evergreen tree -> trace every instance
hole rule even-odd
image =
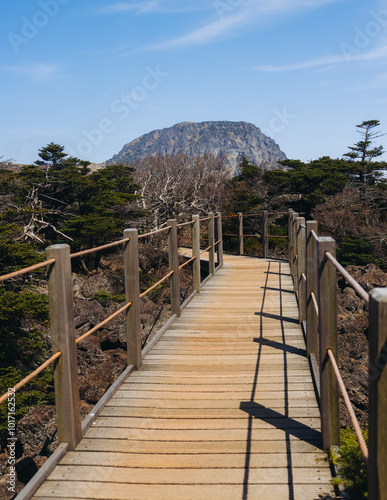
[[[64,146],[61,146],[51,141],[47,146],[40,149],[38,155],[41,159],[36,161],[35,164],[41,166],[45,166],[47,171],[51,168],[55,170],[60,169],[63,164],[63,161],[68,155],[62,151],[64,151]]]
[[[370,147],[373,141],[378,138],[386,135],[374,129],[380,126],[380,120],[367,120],[369,121],[364,121],[359,125],[355,126],[361,130],[357,130],[363,137],[363,139],[359,141],[353,146],[349,146],[350,152],[346,153],[343,155],[352,160],[360,159],[361,162],[370,162],[375,158],[380,156],[384,153],[383,146],[374,147]]]
[[[349,151],[343,155],[351,160],[356,166],[354,170],[355,176],[355,181],[359,181],[361,194],[366,208],[366,220],[368,221],[367,211],[369,203],[369,191],[368,187],[374,185],[380,176],[379,170],[386,169],[387,165],[383,163],[371,161],[384,154],[382,145],[375,147],[371,144],[377,139],[385,135],[376,129],[380,126],[379,120],[367,120],[356,126],[359,130],[356,131],[362,135],[362,140],[358,141],[354,146],[349,146]]]

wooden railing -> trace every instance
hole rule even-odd
[[[289,261],[299,305],[299,321],[303,325],[306,338],[307,352],[320,397],[321,426],[324,450],[339,445],[339,390],[340,390],[358,440],[361,451],[368,468],[368,500],[387,499],[387,427],[386,423],[387,405],[387,372],[385,368],[387,361],[387,288],[375,288],[368,293],[349,274],[336,259],[336,241],[330,237],[319,237],[317,221],[307,221],[290,209],[289,214]],[[337,294],[336,275],[338,271],[360,297],[369,305],[369,377],[369,442],[367,447],[340,373],[337,362]]]
[[[223,217],[228,219],[233,218],[237,220],[237,233],[224,233],[222,237],[232,237],[237,238],[237,255],[245,255],[244,251],[245,247],[244,242],[245,238],[256,238],[261,240],[262,246],[262,254],[263,258],[269,258],[269,242],[270,238],[288,238],[287,236],[279,235],[269,235],[269,215],[282,216],[287,216],[289,212],[280,212],[270,213],[265,209],[262,213],[256,214],[257,213],[247,214],[239,213],[235,215],[230,215]],[[251,217],[259,217],[261,220],[261,234],[244,234],[244,219]]]
[[[173,219],[168,221],[167,227],[147,234],[139,235],[137,229],[126,229],[122,240],[72,254],[67,244],[54,245],[47,248],[45,262],[1,276],[0,283],[13,278],[47,267],[51,338],[53,355],[35,370],[0,397],[0,403],[4,402],[53,362],[57,429],[59,446],[50,461],[46,463],[18,496],[19,500],[30,498],[65,453],[75,449],[84,434],[123,381],[132,371],[140,368],[143,358],[176,318],[180,316],[181,311],[223,264],[222,227],[221,213],[210,213],[208,217],[200,219],[198,215],[194,215],[191,221],[179,224]],[[125,303],[117,311],[77,339],[75,337],[71,261],[76,258],[117,246],[124,246]],[[76,345],[87,337],[110,322],[113,318],[122,313],[126,313],[127,367],[117,380],[109,389],[82,423],[81,421]],[[142,293],[140,291],[138,241],[147,238],[164,233],[168,239],[169,271],[162,279]],[[170,279],[171,317],[143,349],[141,343],[140,300],[155,288]],[[179,266],[178,239],[178,229],[186,226],[191,228],[192,250],[192,257]],[[193,293],[181,305],[180,294],[180,270],[191,263],[193,274]],[[207,251],[209,256],[209,273],[206,279],[201,280],[200,256]],[[207,224],[208,246],[203,251],[200,247],[201,223]]]
[[[47,260],[40,264],[0,277],[0,282],[48,266],[48,276],[50,317],[53,356],[31,374],[0,398],[0,404],[50,364],[54,363],[55,390],[59,448],[18,497],[18,500],[30,498],[65,453],[74,449],[83,435],[121,384],[130,373],[141,366],[142,359],[176,318],[180,316],[181,311],[223,264],[222,216],[219,212],[200,219],[197,214],[188,222],[180,224],[170,219],[166,228],[139,236],[136,229],[125,229],[123,239],[103,246],[71,254],[69,245],[53,245],[46,250]],[[338,395],[341,390],[365,459],[368,463],[369,479],[369,500],[387,499],[387,476],[385,469],[387,462],[387,434],[385,420],[387,401],[387,380],[385,368],[387,361],[387,289],[376,288],[368,294],[343,268],[336,260],[336,243],[331,237],[318,237],[317,221],[307,221],[291,209],[288,213],[289,262],[299,306],[299,319],[306,336],[307,351],[320,400],[323,445],[325,450],[339,444],[339,412]],[[340,272],[360,297],[369,304],[369,446],[365,444],[337,366],[337,332],[336,271]],[[75,335],[71,278],[71,260],[89,253],[120,245],[124,245],[125,291],[125,303],[112,315],[77,339]],[[77,371],[76,345],[121,313],[126,313],[127,351],[127,367],[81,424]],[[138,240],[166,233],[168,240],[169,272],[158,282],[140,295]],[[171,317],[145,347],[141,349],[140,299],[169,278],[171,287]],[[244,254],[243,217],[258,216],[262,217],[261,235],[254,235],[261,238],[264,257],[268,257],[270,236],[268,230],[268,215],[284,215],[284,213],[270,214],[266,210],[261,214],[234,215],[238,220],[238,254]],[[178,228],[191,227],[192,257],[179,266],[178,252]],[[191,263],[193,271],[193,292],[184,303],[180,304],[180,288],[179,271]],[[201,281],[200,256],[206,251],[209,255],[209,276]],[[209,246],[200,249],[200,226],[205,223]]]

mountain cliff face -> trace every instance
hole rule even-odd
[[[104,164],[130,163],[136,160],[145,158],[149,156],[162,156],[178,154],[185,154],[189,156],[202,156],[207,153],[217,155],[225,155],[228,163],[234,173],[238,173],[238,166],[243,156],[247,157],[252,163],[258,166],[263,163],[265,167],[273,165],[278,161],[286,159],[286,155],[282,152],[276,142],[262,133],[255,125],[245,122],[214,121],[201,123],[185,122],[160,130],[155,130],[136,139],[125,145],[119,153]]]

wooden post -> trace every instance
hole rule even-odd
[[[200,224],[199,215],[193,215],[192,218],[194,222],[192,226],[192,256],[196,258],[193,263],[193,286],[194,290],[198,293],[200,292],[201,274],[200,263]]]
[[[269,211],[265,210],[262,213],[262,240],[263,254],[263,258],[268,258],[269,250],[268,226],[268,212]]]
[[[296,224],[295,220],[299,217],[299,213],[293,212],[292,217],[291,232],[292,230],[293,256],[292,266],[293,274],[293,280],[295,293],[298,295],[298,281],[299,283],[298,268],[297,261],[298,259],[296,241],[297,241]]]
[[[297,260],[298,289],[299,321],[301,325],[306,319],[306,284],[302,276],[302,274],[306,275],[306,237],[305,222],[305,218],[301,217],[297,217],[295,221],[296,227],[296,246],[298,259]]]
[[[141,342],[140,305],[139,263],[138,250],[138,233],[137,229],[126,229],[124,232],[124,238],[129,238],[129,242],[126,243],[124,253],[125,301],[133,303],[126,311],[126,325],[127,347],[127,361],[128,365],[133,365],[135,369],[139,369],[142,363]]]
[[[368,490],[368,500],[387,500],[387,476],[386,472],[387,456],[387,428],[386,424],[387,402],[387,288],[376,288],[370,291],[369,316],[369,432]]]
[[[318,318],[311,295],[313,291],[318,304],[318,279],[317,248],[317,242],[311,232],[312,230],[318,235],[318,223],[315,221],[306,221],[306,274],[307,278],[306,295],[306,319],[307,355],[314,354],[318,357]]]
[[[336,243],[331,237],[320,237],[318,241],[319,290],[319,313],[320,351],[320,374],[321,396],[320,404],[322,437],[324,450],[328,451],[331,446],[339,445],[339,407],[338,384],[326,350],[331,349],[337,359],[337,331],[336,268],[326,257],[325,253],[329,252],[336,258]]]
[[[239,255],[243,255],[244,251],[244,244],[243,237],[244,239],[243,232],[243,215],[242,213],[238,213],[238,220],[237,218],[238,226],[238,253]]]
[[[292,223],[293,217],[292,217],[294,212],[293,209],[289,209],[288,224],[288,234],[289,246],[288,250],[289,254],[289,263],[291,274],[292,276],[293,274],[293,269],[294,249],[292,235]]]
[[[209,250],[209,274],[214,275],[215,273],[215,228],[214,213],[210,212],[209,215],[210,219],[208,225],[208,245],[212,247]]]
[[[216,238],[219,243],[217,249],[218,266],[221,267],[223,264],[223,244],[222,223],[222,217],[221,212],[216,212],[217,219],[216,226]]]
[[[170,219],[167,223],[170,228],[168,236],[169,260],[169,267],[170,271],[175,271],[171,277],[171,309],[172,315],[176,314],[179,318],[181,314],[180,291],[180,281],[179,270],[178,253],[177,230],[177,221],[174,219]]]
[[[55,362],[54,369],[57,431],[59,444],[68,442],[69,450],[74,450],[82,438],[79,391],[77,357],[76,351],[71,268],[70,247],[65,244],[52,245],[46,249],[47,260],[55,258],[55,264],[49,267],[48,289],[52,346],[53,353],[61,350],[62,356]]]

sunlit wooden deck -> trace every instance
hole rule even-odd
[[[33,498],[43,500],[55,498],[88,499],[271,499],[318,499],[333,494],[330,469],[320,443],[320,417],[313,386],[302,333],[297,319],[298,313],[288,264],[282,262],[225,255],[223,267],[193,300],[145,358],[141,370],[131,375],[107,405],[74,452],[68,452]]]

